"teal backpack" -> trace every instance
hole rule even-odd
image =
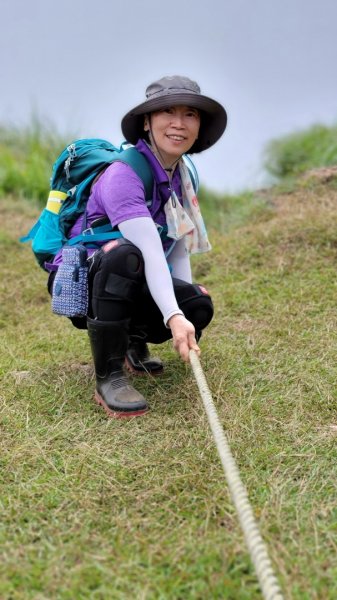
[[[114,161],[120,161],[130,165],[143,182],[147,204],[151,205],[153,189],[153,174],[147,159],[131,144],[123,143],[119,148],[105,140],[92,138],[76,140],[69,145],[63,150],[54,163],[50,183],[50,191],[46,207],[42,211],[37,221],[27,235],[19,240],[23,242],[32,241],[32,250],[40,266],[47,271],[45,264],[52,262],[54,257],[64,245],[71,245],[107,241],[121,236],[118,230],[114,232],[110,224],[92,229],[86,229],[86,222],[85,211],[92,184],[97,175]],[[81,214],[84,214],[82,234],[68,240],[69,231]],[[198,178],[196,170],[190,158],[184,154],[184,160],[189,170],[195,190],[198,188]]]

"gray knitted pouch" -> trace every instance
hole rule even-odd
[[[62,256],[63,262],[58,268],[53,284],[52,301],[52,309],[54,313],[69,317],[79,317],[87,315],[88,307],[88,275],[87,252],[86,248],[82,245],[65,246],[62,251]]]

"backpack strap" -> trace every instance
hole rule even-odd
[[[71,246],[80,243],[88,244],[92,243],[101,242],[105,242],[113,239],[117,239],[123,237],[119,230],[112,230],[110,222],[102,225],[89,227],[89,228],[84,230],[81,234],[69,239],[66,243],[67,246]]]
[[[120,154],[118,158],[115,159],[130,165],[143,182],[145,190],[145,196],[146,200],[152,200],[153,188],[153,184],[154,180],[152,171],[149,163],[145,156],[137,150],[134,146],[130,146],[125,148]]]

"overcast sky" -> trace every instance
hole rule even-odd
[[[123,141],[119,123],[125,112],[144,100],[145,86],[164,75],[182,74],[196,80],[204,93],[220,101],[227,108],[229,120],[227,131],[215,146],[195,158],[202,182],[210,188],[220,191],[236,191],[261,184],[262,151],[269,140],[316,123],[337,124],[337,0],[173,0],[166,2],[153,0],[0,0],[1,13],[0,58],[1,89],[0,100],[0,121],[19,124],[28,123],[33,110],[53,122],[62,133],[74,133],[80,137],[104,137],[117,144]]]

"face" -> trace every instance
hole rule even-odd
[[[149,132],[151,124],[151,132],[162,159],[165,163],[164,166],[169,167],[183,154],[187,152],[192,147],[198,136],[200,125],[200,115],[198,110],[187,106],[175,106],[152,113],[150,116],[145,118],[144,130]]]

